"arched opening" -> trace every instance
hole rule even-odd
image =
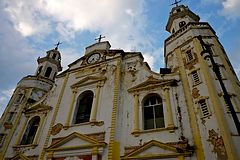
[[[51,75],[52,69],[51,67],[48,67],[45,73],[45,77],[49,77]]]
[[[144,130],[151,129],[161,128],[165,127],[164,118],[163,108],[162,99],[158,94],[148,94],[144,99],[142,105],[143,103],[143,122]]]
[[[52,55],[52,59],[55,59],[57,55],[58,54],[54,53]]]
[[[179,26],[180,28],[184,26],[185,24],[186,26],[186,22],[185,21],[181,21],[179,24]]]
[[[41,66],[38,68],[37,75],[39,75],[41,73],[43,66]]]
[[[29,122],[26,129],[20,144],[23,145],[32,144],[34,140],[37,130],[39,126],[40,121],[40,117],[38,116],[36,116],[32,118]]]
[[[84,123],[85,122],[89,122],[90,118],[91,111],[93,99],[94,94],[93,92],[88,90],[88,91],[83,92],[81,95],[79,95],[76,108],[76,111],[74,124]]]

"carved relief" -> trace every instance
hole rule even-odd
[[[194,99],[198,98],[200,96],[199,91],[197,88],[193,88],[192,91],[192,95]]]
[[[113,75],[117,67],[115,66],[117,65],[110,65],[110,70],[112,74]]]
[[[216,132],[212,129],[213,130],[209,130],[209,139],[207,141],[211,142],[214,147],[213,150],[214,153],[216,153],[219,160],[226,160],[228,159],[226,151],[222,137],[223,136],[219,136],[217,132]]]
[[[135,75],[136,77],[137,68],[137,61],[133,61],[135,62],[128,62],[127,65],[127,70],[132,76],[132,81],[135,81],[136,79]]]
[[[62,129],[63,127],[64,126],[60,123],[57,124],[52,127],[52,129],[51,134],[54,135],[58,134]]]

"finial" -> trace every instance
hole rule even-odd
[[[100,40],[106,37],[104,35],[103,38],[101,34],[99,37],[99,38],[94,39],[99,41],[97,42],[100,43],[102,41]]]
[[[176,5],[177,8],[178,4],[179,3],[183,0],[179,0],[178,2],[178,0],[174,0],[175,2],[170,5]]]
[[[55,49],[56,50],[58,50],[58,46],[63,43],[58,41],[58,43],[54,45],[56,46]]]

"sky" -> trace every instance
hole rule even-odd
[[[47,51],[54,48],[54,46],[59,41],[63,43],[58,47],[62,57],[62,65],[64,70],[67,69],[67,65],[79,58],[83,55],[86,47],[96,42],[95,39],[101,34],[106,37],[103,41],[109,41],[113,49],[122,49],[125,51],[138,51],[142,53],[146,62],[151,66],[152,70],[159,72],[159,68],[164,66],[163,50],[164,41],[170,34],[165,29],[171,7],[174,0],[1,0],[0,3],[0,116],[1,116],[18,82],[25,76],[34,74],[37,67],[37,58],[45,56]],[[239,78],[240,75],[240,0],[183,0],[180,4],[187,5],[195,13],[200,16],[202,22],[208,22],[214,29],[225,49]]]

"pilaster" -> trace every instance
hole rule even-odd
[[[108,160],[119,160],[120,158],[120,152],[119,143],[115,141],[115,134],[117,118],[118,103],[119,95],[120,84],[121,76],[121,61],[120,58],[117,62],[117,67],[115,72],[114,85],[114,97],[113,102],[112,115],[111,122],[110,133],[110,137],[108,149]]]
[[[214,112],[217,120],[221,135],[222,135],[223,139],[227,154],[228,154],[228,158],[232,160],[238,159],[237,157],[236,150],[234,146],[230,131],[228,127],[227,126],[227,122],[224,115],[223,111],[221,107],[221,102],[220,102],[216,87],[215,88],[215,84],[214,84],[209,71],[210,69],[204,60],[203,57],[199,57],[201,56],[200,54],[202,50],[199,42],[195,37],[193,40],[194,46],[195,46],[198,53],[199,54],[197,54],[203,75],[206,81],[206,86],[207,86],[210,98],[210,100],[212,103]]]
[[[166,101],[167,116],[167,127],[172,128],[170,127],[174,127],[173,116],[171,115],[173,115],[171,107],[169,92],[170,88],[169,87],[165,87],[163,88],[164,92],[164,97]]]
[[[66,86],[69,76],[69,74],[68,72],[65,76],[63,84],[58,98],[57,104],[56,104],[54,112],[52,118],[48,131],[45,141],[44,145],[42,149],[42,151],[39,157],[40,160],[43,160],[46,152],[45,149],[46,148],[47,148],[49,141],[53,125],[54,125],[57,115],[62,99]]]
[[[140,131],[139,128],[139,94],[138,93],[134,93],[134,128],[133,132],[139,132]]]
[[[90,122],[95,122],[96,121],[97,111],[99,99],[100,94],[100,90],[101,86],[98,84],[96,87],[96,91],[94,103],[91,113],[90,118]]]
[[[175,50],[178,62],[180,74],[180,77],[183,84],[183,91],[185,96],[187,108],[189,114],[189,118],[190,126],[192,130],[192,132],[194,144],[196,147],[196,153],[197,159],[201,160],[205,159],[204,153],[201,140],[200,131],[197,124],[197,121],[193,106],[195,106],[194,105],[191,93],[186,71],[184,67],[183,59],[182,55],[181,50],[182,49],[178,48]]]
[[[72,91],[72,97],[70,107],[68,113],[67,119],[65,124],[65,128],[66,127],[70,126],[70,121],[74,106],[74,104],[76,97],[77,90],[74,88]]]

